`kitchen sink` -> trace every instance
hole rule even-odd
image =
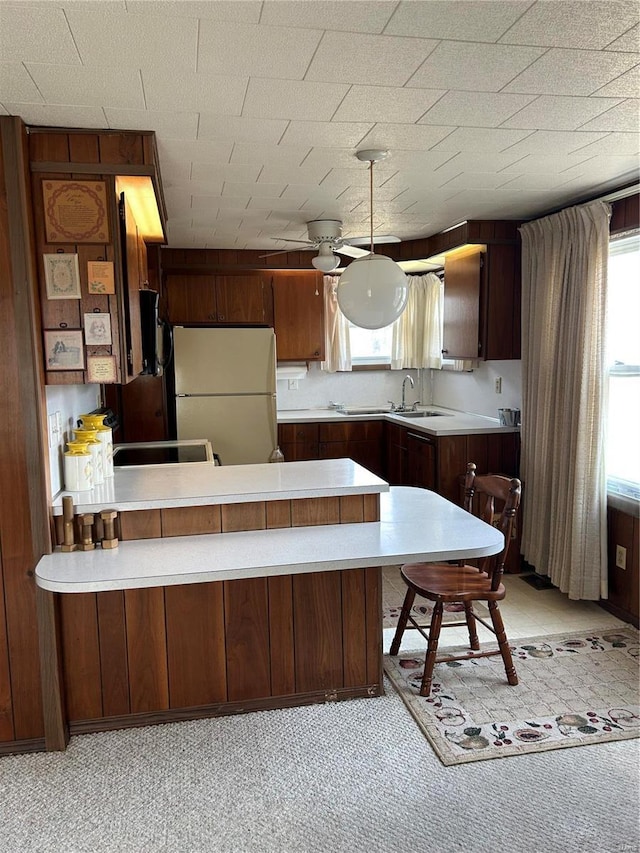
[[[393,413],[401,417],[410,418],[419,418],[430,417],[447,416],[446,414],[441,412],[433,411],[425,410],[427,411],[417,411],[397,412]]]
[[[346,415],[360,415],[383,414],[391,413],[389,408],[361,407],[341,407],[337,409],[338,413]]]

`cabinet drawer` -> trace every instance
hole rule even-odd
[[[278,425],[279,444],[302,442],[310,443],[318,441],[318,423],[287,423]]]
[[[356,441],[371,440],[381,440],[383,431],[383,421],[360,421],[358,422],[330,423],[321,423],[319,426],[319,441],[324,442]]]

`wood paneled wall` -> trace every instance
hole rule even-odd
[[[25,129],[19,118],[0,116],[0,339],[2,343],[0,375],[3,415],[0,419],[0,606],[0,752],[3,743],[14,742],[16,748],[32,749],[42,747],[43,725],[33,571],[40,556],[50,550],[47,496],[48,467],[45,463],[43,448],[47,444],[43,428],[45,410],[37,308],[37,284],[33,263],[30,198],[28,192],[28,161]]]
[[[350,691],[380,690],[380,570],[365,569],[89,594],[59,595],[64,700],[72,733],[183,717],[235,712],[235,703],[252,702],[251,707],[277,707],[287,695],[286,704],[295,704],[292,694],[303,694],[302,701],[323,701],[328,690],[344,696]],[[379,495],[351,496],[122,512],[119,516],[119,537],[125,540],[327,524],[374,521],[379,519]]]

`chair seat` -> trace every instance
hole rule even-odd
[[[432,601],[453,602],[468,602],[476,600],[497,601],[505,598],[505,587],[501,582],[496,590],[491,590],[491,580],[488,575],[475,567],[466,565],[460,566],[443,563],[412,563],[401,566],[401,575],[409,587],[419,595]]]

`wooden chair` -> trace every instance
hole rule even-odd
[[[504,534],[505,546],[499,554],[481,559],[479,567],[458,563],[412,563],[401,566],[401,574],[408,587],[390,652],[394,656],[398,654],[403,633],[407,627],[418,630],[428,643],[420,695],[430,696],[435,664],[442,661],[461,660],[500,654],[503,658],[508,684],[516,685],[518,680],[498,604],[505,596],[505,588],[501,581],[506,557],[510,544],[515,517],[520,503],[521,485],[519,479],[496,475],[476,475],[475,463],[468,463],[465,481],[464,507],[469,513],[473,511],[474,495],[480,503],[480,517],[486,522],[494,525]],[[466,622],[445,623],[444,628],[467,624],[471,651],[460,655],[437,656],[444,603],[460,602],[464,604]],[[428,632],[410,614],[416,594],[435,603]],[[476,620],[480,622],[497,637],[498,649],[480,651],[476,628]],[[473,601],[487,601],[492,626],[473,611]],[[495,500],[504,505],[496,520]]]

